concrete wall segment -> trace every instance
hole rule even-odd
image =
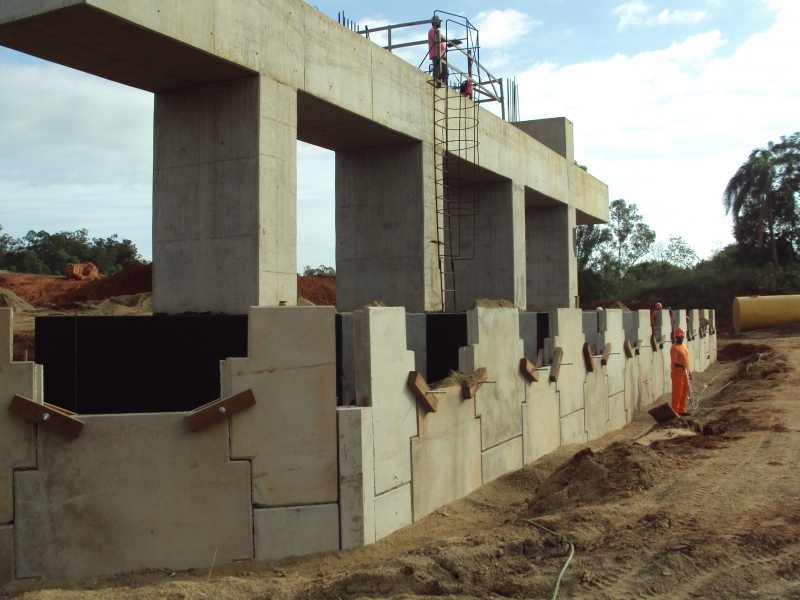
[[[539,374],[539,382],[525,382],[526,400],[522,407],[523,417],[523,463],[527,464],[556,449],[561,445],[560,410],[559,400],[555,385],[549,381],[549,370],[541,370]]]
[[[609,407],[607,377],[601,365],[601,358],[593,358],[594,371],[587,373],[584,388],[584,397],[585,405],[584,409],[585,427],[588,441],[601,437],[608,431]]]
[[[16,503],[15,533],[16,539],[17,577],[78,578],[152,568],[183,569],[208,565],[216,552],[217,563],[253,557],[253,531],[250,495],[250,464],[245,461],[229,461],[228,429],[222,423],[192,434],[182,414],[82,416],[86,423],[81,437],[73,440],[43,428],[39,433],[39,470],[17,472],[15,479]]]
[[[523,357],[524,345],[519,336],[519,318],[517,309],[505,308],[488,308],[478,307],[467,312],[468,338],[469,346],[459,349],[459,371],[472,374],[478,367],[486,368],[489,380],[497,383],[483,385],[476,395],[476,414],[481,417],[482,439],[482,451],[522,435],[522,422],[521,405],[525,399],[524,383],[519,371],[519,361]]]
[[[339,549],[339,504],[318,505],[257,509],[253,511],[255,530],[255,559],[260,560],[274,560],[292,556],[298,556]]]
[[[375,497],[376,540],[381,539],[401,528],[412,523],[413,518],[412,511],[412,498],[411,491],[412,485],[409,483]]]
[[[374,473],[374,443],[371,407],[342,407],[337,409],[338,423],[339,463],[339,493],[341,548],[346,549],[363,546],[375,542]]]
[[[481,457],[482,482],[485,484],[507,473],[521,469],[524,465],[524,456],[523,441],[522,434],[510,440],[482,452]]]
[[[8,412],[7,407],[16,394],[41,402],[34,362],[13,362],[13,308],[0,308],[0,524],[9,523],[14,520],[14,496],[13,485],[14,469],[35,467],[37,462],[36,449],[36,426]]]
[[[481,421],[475,417],[475,399],[462,400],[461,388],[456,387],[443,394],[437,394],[438,407],[436,412],[418,411],[419,436],[411,439],[412,467],[413,519],[417,521],[442,506],[465,496],[482,485],[481,466]]]
[[[370,307],[354,312],[356,365],[356,381],[357,395],[364,405],[372,405],[375,446],[375,492],[377,496],[411,481],[411,464],[410,439],[418,434],[417,411],[417,401],[407,386],[408,373],[414,370],[414,353],[407,350],[405,313],[402,307],[382,308]]]
[[[561,440],[561,445],[565,445],[575,443],[585,443],[588,441],[585,423],[585,414],[583,409],[582,409],[560,418]]]
[[[0,525],[0,590],[14,580],[15,576],[14,543],[14,529],[13,525]]]
[[[231,457],[251,460],[253,473],[253,504],[260,506],[287,506],[336,502],[338,496],[336,422],[336,387],[335,312],[333,307],[252,307],[249,314],[248,339],[248,358],[227,358],[228,390],[232,395],[251,388],[257,401],[256,405],[231,417]]]

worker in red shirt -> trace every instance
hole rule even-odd
[[[436,14],[431,20],[432,26],[428,33],[429,57],[431,59],[433,67],[433,77],[446,85],[448,80],[449,72],[446,62],[447,46],[447,42],[443,40],[440,34],[441,19]],[[437,39],[442,40],[437,43]]]
[[[651,319],[651,327],[655,327],[657,322],[657,311],[662,310],[662,304],[659,302],[655,304],[655,309],[651,314],[650,321]]]
[[[672,386],[672,400],[671,405],[674,411],[681,416],[685,416],[689,414],[686,410],[686,401],[689,391],[689,382],[692,378],[689,353],[688,349],[684,343],[685,335],[685,330],[679,327],[674,332],[675,340],[670,349],[670,366]]]

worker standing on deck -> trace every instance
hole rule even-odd
[[[651,327],[655,327],[657,323],[657,311],[663,310],[662,309],[662,304],[659,302],[655,304],[655,309],[651,314],[650,321],[651,319]]]
[[[442,40],[440,31],[441,23],[441,19],[435,14],[431,20],[432,26],[428,33],[429,56],[432,62],[434,79],[439,81],[446,85],[449,77],[448,67],[446,63],[447,45],[446,41]]]
[[[672,392],[672,400],[671,405],[674,411],[681,416],[687,415],[686,408],[686,401],[689,391],[689,381],[692,377],[690,366],[690,359],[688,349],[684,343],[685,335],[685,330],[679,327],[674,331],[675,340],[670,349]]]

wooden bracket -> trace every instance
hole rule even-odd
[[[590,345],[587,341],[583,346],[583,351],[582,351],[586,366],[587,372],[594,372],[594,366],[592,358],[592,350]]]
[[[487,372],[484,367],[480,367],[475,371],[474,375],[477,375],[477,380],[472,386],[468,386],[466,381],[462,383],[462,394],[464,399],[471,399],[488,378]]]
[[[637,345],[633,346],[633,350],[635,351],[636,355],[639,355],[642,347],[642,344],[643,340],[639,339],[636,344]]]
[[[601,362],[602,365],[607,365],[612,350],[612,346],[611,343],[606,343],[606,344],[603,351]]]
[[[41,404],[20,395],[15,395],[8,407],[8,411],[15,415],[66,436],[76,438],[80,436],[85,423],[74,417],[75,413],[53,405],[45,403]]]
[[[563,351],[561,347],[557,347],[554,353],[553,359],[550,371],[550,382],[557,382],[560,370],[561,363],[563,358]]]
[[[531,382],[538,382],[539,378],[538,372],[536,367],[526,358],[522,358],[520,361],[520,371],[524,378]]]
[[[624,352],[627,358],[633,358],[634,354],[634,350],[630,343],[630,341],[626,339],[623,344]]]
[[[663,349],[663,347],[666,341],[666,335],[662,335],[659,341],[659,347]]]
[[[187,414],[185,418],[192,432],[196,432],[224,419],[244,409],[257,404],[251,389],[234,395],[213,401],[197,408]]]
[[[414,394],[416,398],[426,411],[431,412],[436,412],[438,407],[438,400],[435,394],[428,393],[430,389],[428,385],[420,373],[416,371],[410,371],[408,376],[407,385]]]
[[[650,342],[652,350],[654,351],[658,349],[657,342],[654,334],[651,334],[650,338]]]
[[[541,369],[544,365],[544,349],[540,348],[537,354],[536,367]]]

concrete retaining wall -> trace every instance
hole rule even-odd
[[[346,317],[347,328],[352,330],[348,375],[355,383],[356,406],[336,406],[336,341],[334,309],[321,307],[262,307],[249,310],[249,356],[223,360],[221,372],[223,395],[252,389],[257,404],[193,434],[181,413],[88,416],[81,437],[74,441],[0,410],[0,586],[22,578],[72,578],[150,568],[206,567],[217,552],[217,563],[240,559],[267,559],[368,545],[487,483],[568,443],[592,441],[632,420],[635,412],[669,391],[669,339],[651,338],[650,315],[609,310],[587,316],[576,309],[551,310],[538,381],[530,382],[519,371],[520,358],[536,350],[534,318],[515,309],[476,308],[467,312],[468,344],[460,350],[459,367],[463,373],[486,367],[489,381],[467,400],[458,386],[440,390],[436,412],[425,411],[407,385],[408,374],[415,369],[415,350],[427,351],[418,315],[407,315],[403,308],[368,307]],[[16,393],[42,403],[41,368],[11,360],[12,310],[0,308],[0,400],[7,405]],[[714,361],[716,349],[713,311],[697,312],[698,332],[689,349],[704,355],[692,358],[703,368]],[[590,368],[584,356],[584,336],[596,340]],[[656,334],[671,327],[667,311],[656,318]],[[622,343],[626,338],[644,342],[627,357]],[[604,345],[612,344],[607,364],[601,364]],[[560,348],[561,366],[551,365]],[[673,318],[685,319],[684,311],[674,311]]]

